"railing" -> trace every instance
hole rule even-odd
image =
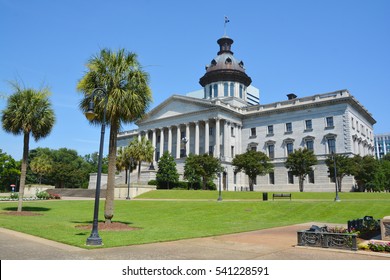
[[[357,234],[341,233],[315,232],[303,230],[297,232],[298,246],[302,246],[319,247],[326,248],[341,249],[357,251]]]

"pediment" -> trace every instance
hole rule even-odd
[[[162,120],[160,119],[170,118],[183,115],[201,111],[209,109],[215,107],[209,101],[185,96],[174,95],[156,107],[147,114],[139,123],[147,122],[155,120]]]

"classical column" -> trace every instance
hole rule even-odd
[[[176,143],[177,141],[176,150],[176,159],[179,159],[180,157],[181,140],[181,134],[180,125],[177,125],[177,139]]]
[[[161,158],[163,154],[164,150],[164,128],[161,128],[160,131],[160,153],[159,158]]]
[[[195,123],[195,154],[198,155],[199,155],[199,139],[200,141],[199,136],[199,121],[198,121],[196,122]]]
[[[216,124],[215,141],[215,152],[214,156],[219,158],[220,156],[220,119],[216,118]]]
[[[229,153],[230,145],[230,126],[228,122],[228,121],[225,120],[224,129],[223,141],[224,153],[225,161],[227,157],[230,157]]]
[[[186,146],[186,156],[188,156],[190,152],[190,123],[187,123],[186,126],[186,141],[187,139]]]
[[[139,131],[138,136],[138,141],[141,141],[142,133],[144,131]]]
[[[154,150],[153,153],[153,160],[155,163],[156,159],[156,129],[153,129],[152,132],[152,145]]]
[[[205,144],[204,142],[205,150],[204,149],[205,153],[205,154],[209,154],[209,144],[210,146],[209,141],[209,120],[205,120]]]
[[[172,128],[170,125],[168,128],[168,151],[170,155],[172,152]]]

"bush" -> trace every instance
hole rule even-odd
[[[148,185],[152,185],[157,186],[157,180],[150,180],[149,182],[148,180]]]
[[[18,199],[19,197],[18,193],[11,193],[10,195],[10,199]]]
[[[36,197],[39,199],[50,199],[51,197],[51,195],[45,191],[37,191],[36,193]]]

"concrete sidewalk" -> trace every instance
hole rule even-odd
[[[243,233],[203,238],[139,245],[103,249],[93,249],[89,250],[71,246],[9,230],[0,227],[0,260],[6,260],[95,260],[254,260],[258,259],[271,260],[390,260],[390,254],[368,252],[325,249],[294,246],[297,242],[297,231],[309,228],[313,223],[295,225]]]

